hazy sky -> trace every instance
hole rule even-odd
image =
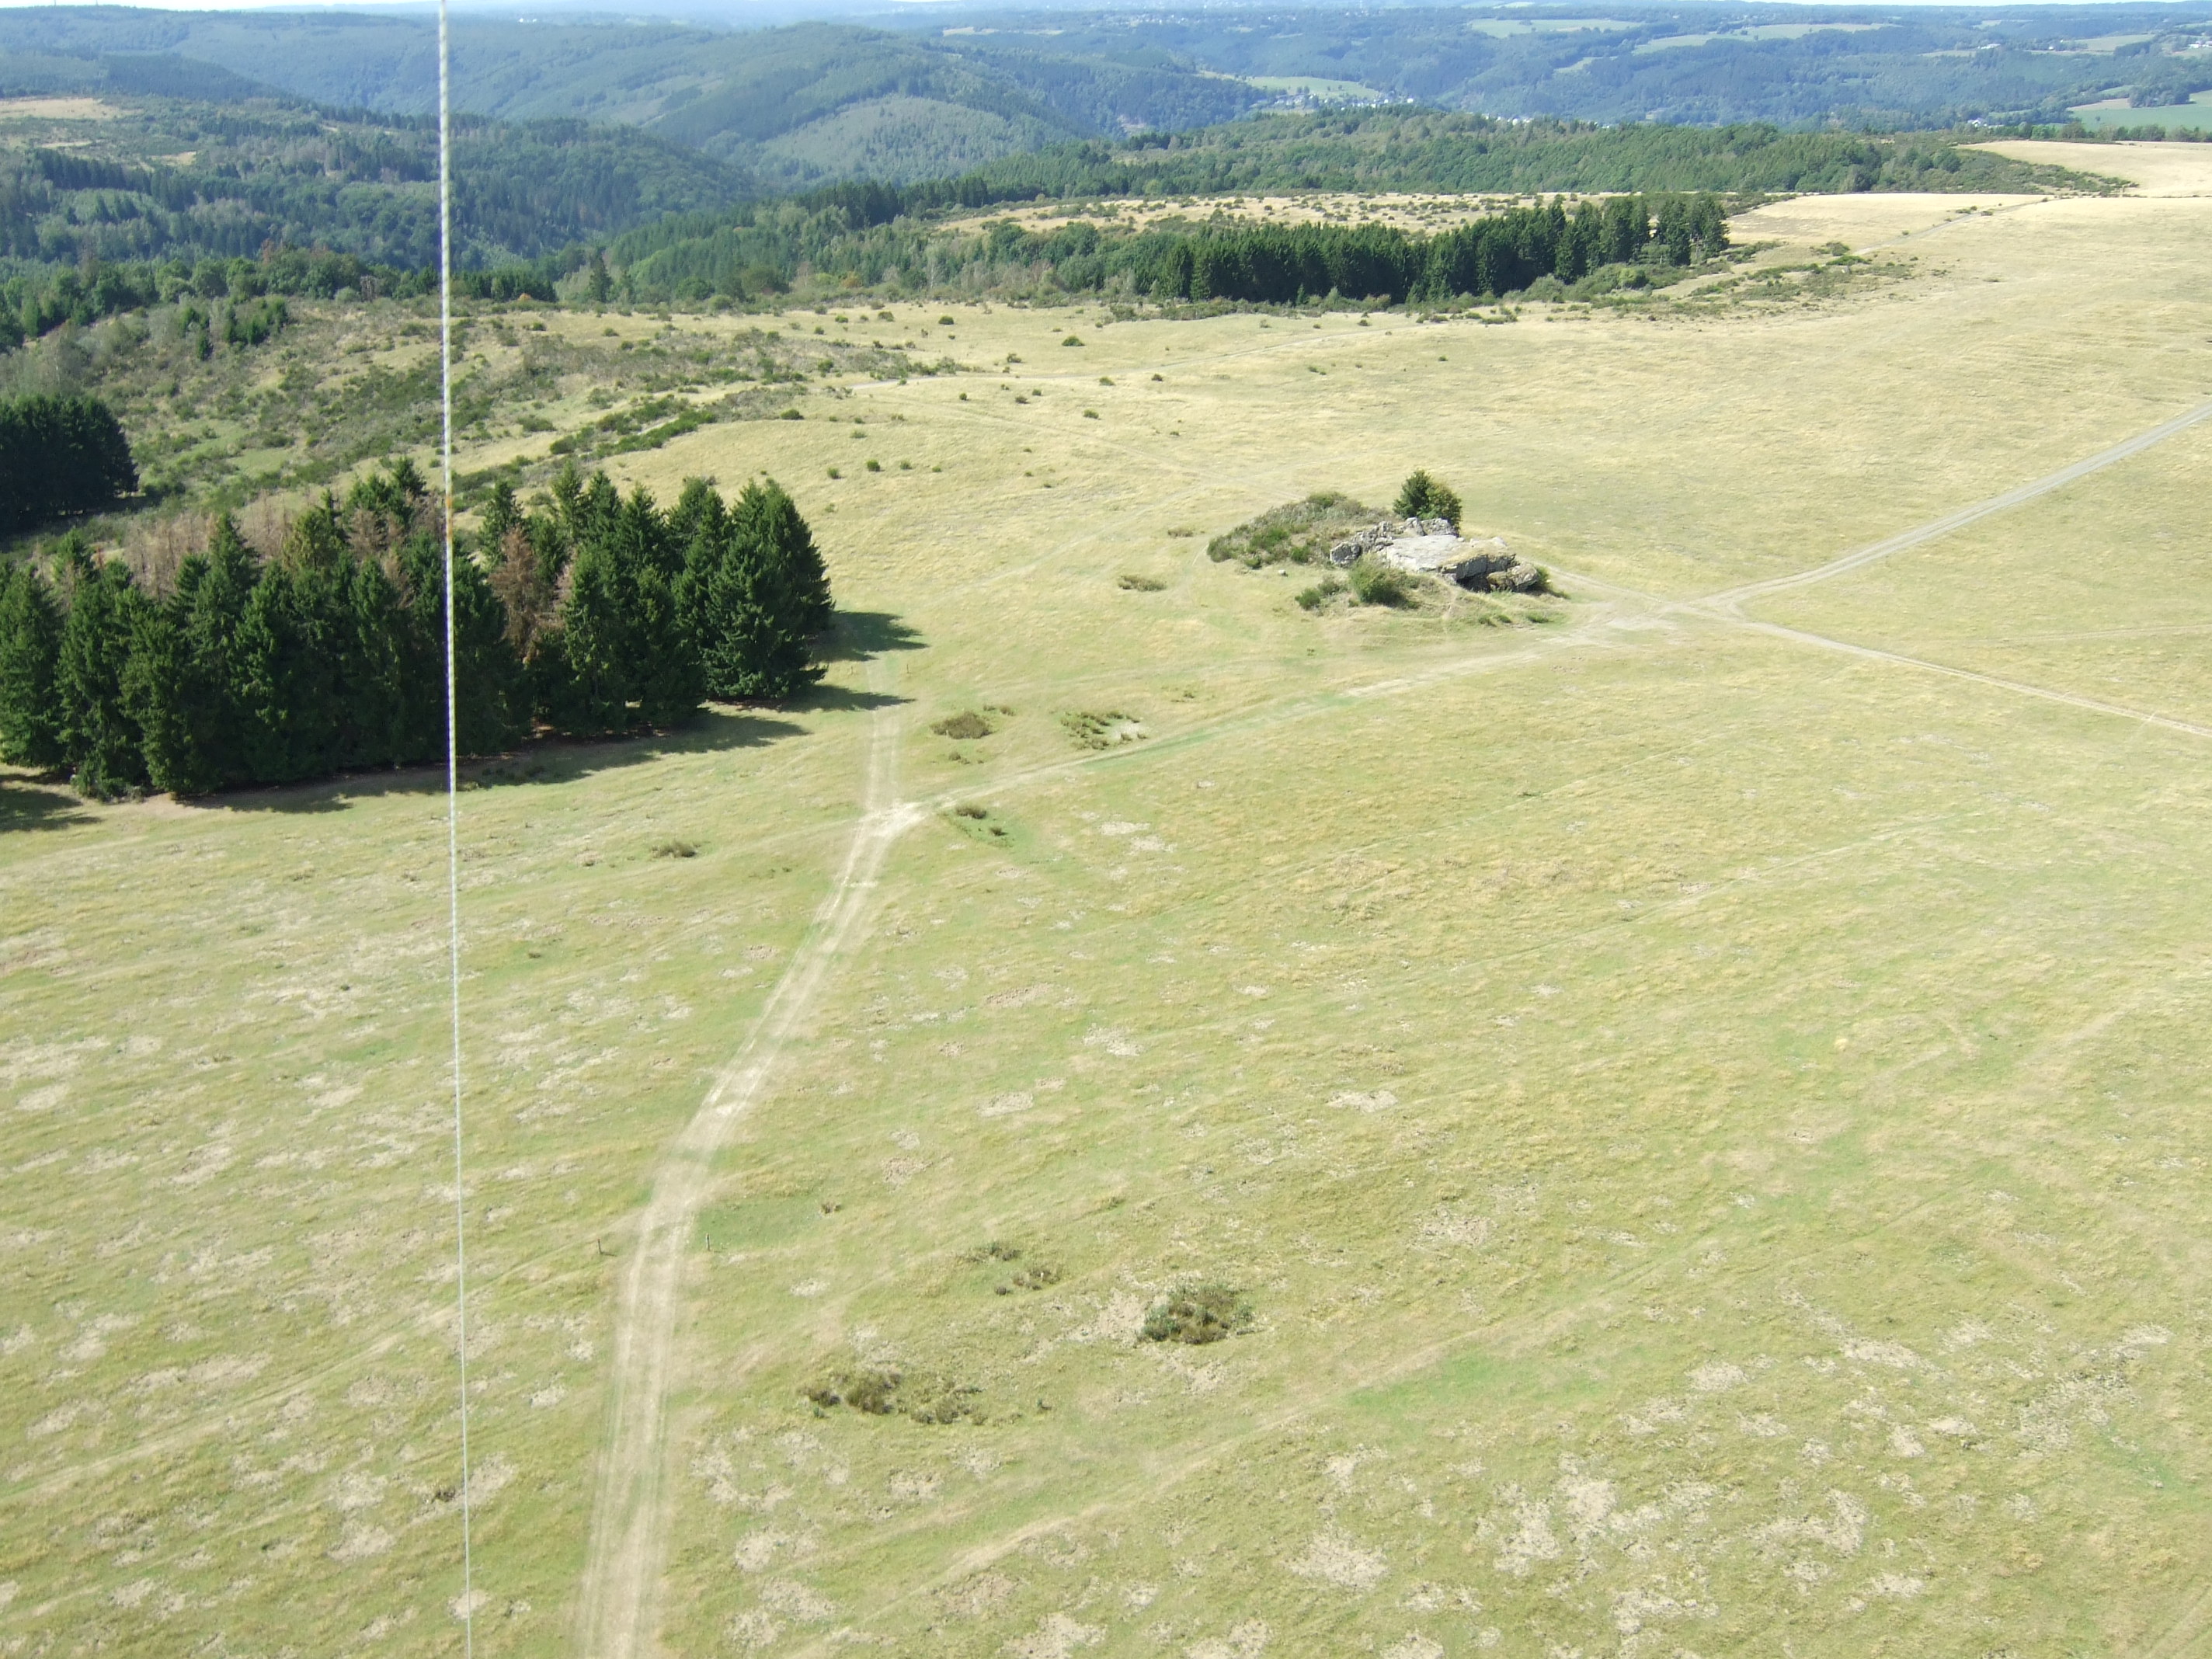
[[[539,17],[585,14],[732,23],[787,21],[800,15],[842,16],[912,6],[935,5],[967,13],[1000,9],[1134,9],[1138,0],[1009,0],[1004,5],[966,0],[769,0],[750,4],[742,0],[681,0],[627,7],[601,0],[537,0],[518,6],[514,0],[451,0],[455,12]],[[201,11],[233,10],[434,12],[434,0],[135,0],[140,9]],[[1984,3],[1980,9],[2015,11],[2029,5],[2141,4],[2142,0],[2010,0],[2008,4]],[[113,0],[0,0],[0,9],[59,4],[107,4]],[[1876,9],[1922,5],[1960,6],[1962,0],[1877,0]],[[1828,5],[1863,7],[1866,0],[1784,0],[1810,8]],[[1350,0],[1307,0],[1310,3],[1340,7]],[[2162,0],[2180,11],[2183,0]]]

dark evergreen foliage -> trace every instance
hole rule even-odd
[[[1424,470],[1417,470],[1406,479],[1393,503],[1393,510],[1399,517],[1441,518],[1449,521],[1455,530],[1459,527],[1462,508],[1458,495],[1436,480]]]
[[[76,787],[86,795],[106,799],[125,793],[146,782],[141,727],[125,696],[125,681],[141,611],[148,605],[126,568],[119,564],[99,564],[79,545],[66,550],[62,569],[70,606],[61,637],[56,684],[60,748]]]
[[[62,627],[61,615],[48,583],[35,568],[0,564],[0,762],[45,770],[58,767],[63,760],[56,688]]]
[[[92,510],[137,491],[137,476],[127,441],[108,405],[95,398],[38,394],[0,402],[0,532],[33,526],[52,519]]]
[[[137,588],[124,565],[99,562],[75,532],[55,550],[56,584],[32,565],[0,569],[0,761],[70,772],[82,790],[103,798],[148,787],[187,797],[246,783],[294,783],[343,769],[419,764],[445,753],[444,651],[447,574],[435,510],[417,475],[403,461],[356,483],[342,503],[329,495],[292,523],[281,551],[264,564],[225,516],[215,523],[207,552],[185,560],[172,592],[158,599]],[[810,642],[832,619],[827,576],[805,520],[774,483],[748,484],[732,509],[705,482],[691,481],[672,514],[641,489],[624,500],[605,477],[568,468],[528,512],[508,494],[495,498],[478,557],[459,547],[452,568],[459,753],[495,753],[538,729],[597,737],[677,725],[696,714],[705,697],[771,701],[795,695],[820,677]]]

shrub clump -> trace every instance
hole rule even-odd
[[[1340,578],[1333,574],[1301,591],[1295,596],[1297,605],[1310,611],[1318,610],[1331,599],[1346,591],[1346,583]]]
[[[1364,557],[1349,570],[1349,585],[1357,601],[1360,604],[1397,607],[1406,605],[1412,599],[1412,587],[1406,573]]]
[[[1164,591],[1167,584],[1159,580],[1142,574],[1125,574],[1118,579],[1118,586],[1126,591],[1150,592]]]
[[[1207,547],[1208,556],[1218,562],[1235,559],[1251,568],[1284,562],[1309,563],[1325,559],[1328,548],[1380,520],[1385,515],[1339,492],[1320,491],[1296,502],[1273,508],[1212,539]]]
[[[1449,521],[1455,533],[1459,530],[1462,515],[1462,502],[1457,494],[1432,478],[1425,470],[1416,470],[1405,480],[1394,502],[1393,510],[1398,518],[1443,519]]]
[[[938,720],[930,729],[938,735],[957,740],[975,740],[989,736],[997,727],[985,714],[974,711],[963,711]]]
[[[1250,1306],[1237,1289],[1219,1284],[1205,1284],[1181,1291],[1154,1304],[1147,1314],[1140,1334],[1144,1340],[1155,1342],[1175,1341],[1197,1345],[1218,1341],[1248,1328],[1252,1317]]]
[[[1146,734],[1135,718],[1116,712],[1070,711],[1060,714],[1058,720],[1079,747],[1102,751],[1121,744],[1141,740]]]
[[[841,1406],[875,1417],[902,1415],[921,1425],[948,1425],[965,1420],[980,1424],[988,1419],[979,1389],[929,1373],[909,1373],[892,1365],[865,1365],[836,1372],[804,1389],[803,1395],[822,1413]]]

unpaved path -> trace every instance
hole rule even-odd
[[[1950,533],[1989,515],[2005,511],[2121,462],[2212,416],[2212,400],[2208,400],[2102,451],[1998,495],[1970,505],[1806,571],[1738,586],[1708,596],[1700,605],[1735,613],[1746,602],[1829,580]]]
[[[876,710],[871,723],[863,814],[830,894],[745,1042],[718,1076],[699,1109],[664,1156],[631,1247],[617,1293],[608,1412],[578,1615],[578,1651],[587,1659],[641,1659],[656,1650],[657,1592],[665,1552],[665,1407],[683,1268],[699,1206],[711,1182],[713,1162],[732,1125],[759,1100],[779,1057],[817,997],[832,963],[851,942],[893,843],[923,813],[896,799],[900,706],[888,702]],[[870,690],[884,690],[890,672],[880,661],[869,666]]]

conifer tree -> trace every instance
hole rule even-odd
[[[719,537],[727,515],[720,497],[708,480],[695,477],[684,481],[678,504],[668,515],[668,527],[672,545],[686,553],[701,532]]]
[[[149,603],[134,606],[131,646],[121,685],[125,710],[137,727],[147,778],[152,787],[182,798],[208,793],[222,783],[200,746],[195,720],[204,702],[175,607]]]
[[[60,641],[56,688],[60,719],[59,742],[75,786],[85,795],[108,799],[147,782],[139,729],[126,707],[124,687],[137,609],[145,602],[126,568],[118,563],[96,564],[80,541],[64,554],[70,608]]]
[[[242,630],[246,610],[260,574],[258,559],[245,544],[229,514],[216,518],[203,569],[180,573],[179,598],[187,668],[192,680],[191,696],[181,705],[187,716],[185,728],[214,787],[242,781],[249,775],[246,755],[246,714],[238,696]]]
[[[522,515],[513,485],[504,478],[496,483],[481,517],[479,536],[482,545],[489,550],[502,550],[508,531],[521,523]]]
[[[704,526],[691,545],[681,596],[688,629],[697,647],[708,695],[731,700],[776,700],[793,696],[819,678],[822,671],[811,662],[808,641],[827,605],[827,582],[810,535],[787,495],[773,484],[749,484],[715,534]]]
[[[453,580],[455,601],[454,665],[459,694],[455,724],[458,750],[464,755],[491,754],[509,747],[529,730],[520,665],[507,635],[507,616],[485,572],[462,542],[455,542]],[[419,719],[418,757],[441,756],[445,747],[444,610],[445,575],[442,540],[426,529],[417,531],[402,548],[402,564],[410,625],[409,678],[427,694]]]
[[[1455,493],[1433,478],[1424,470],[1417,470],[1406,479],[1394,503],[1393,510],[1399,517],[1443,518],[1456,531],[1462,516],[1462,502]]]
[[[648,726],[672,726],[694,715],[705,692],[697,648],[680,615],[678,588],[684,567],[681,550],[649,494],[641,486],[623,503],[610,528],[626,611],[623,632],[625,664],[623,677],[639,707],[638,718]]]
[[[335,757],[337,727],[334,673],[315,612],[321,584],[295,574],[290,565],[280,562],[266,568],[250,596],[240,629],[235,691],[244,719],[244,757],[247,774],[255,782],[296,782],[329,771]]]
[[[339,763],[355,767],[393,767],[422,757],[425,748],[410,714],[405,673],[410,664],[411,619],[397,588],[377,561],[363,560],[353,565],[345,579],[345,614],[338,658]]]
[[[578,734],[605,734],[628,729],[632,691],[627,672],[632,659],[626,625],[632,607],[616,551],[608,541],[594,538],[580,546],[571,561],[567,577],[568,590],[559,614],[562,675],[548,690],[552,706],[546,709],[552,724]]]
[[[738,542],[762,568],[766,586],[760,598],[777,609],[780,618],[805,637],[824,632],[834,622],[834,609],[826,568],[807,526],[790,496],[772,479],[745,485],[732,514]]]
[[[58,767],[64,760],[58,716],[57,678],[62,627],[61,614],[49,585],[33,565],[0,565],[0,762],[44,770]]]

